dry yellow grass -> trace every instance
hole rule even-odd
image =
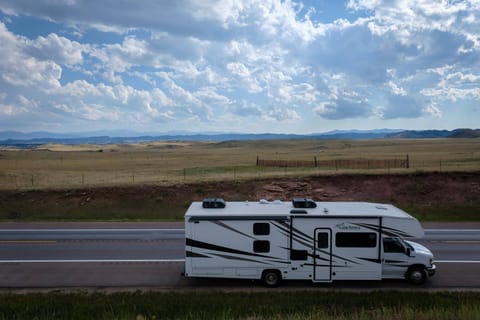
[[[410,160],[410,169],[342,170],[340,172],[365,173],[432,171],[476,171],[480,169],[480,139],[433,139],[409,140],[289,140],[206,142],[152,142],[139,144],[117,145],[82,145],[78,146],[56,145],[46,145],[30,150],[0,150],[0,189],[47,188],[72,188],[90,186],[141,184],[171,184],[196,181],[246,179],[274,176],[316,174],[336,174],[335,168],[261,168],[255,166],[257,156],[266,159],[291,160],[313,160],[314,155],[319,160],[344,159],[404,159],[408,153]]]

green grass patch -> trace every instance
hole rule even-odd
[[[480,221],[480,204],[473,204],[471,205],[400,205],[398,206],[421,221],[427,222],[476,222]]]
[[[372,292],[366,293],[319,291],[270,291],[268,292],[204,292],[200,293],[184,292],[138,292],[105,294],[101,293],[62,293],[54,292],[48,293],[8,294],[0,294],[0,319],[370,319],[478,319],[479,311],[480,292],[443,292],[439,293],[417,292]]]

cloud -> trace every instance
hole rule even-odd
[[[418,103],[412,97],[399,95],[392,95],[388,97],[388,104],[386,108],[382,112],[382,116],[384,119],[407,118],[416,118],[422,115],[422,110]]]
[[[372,106],[365,101],[359,100],[352,97],[341,97],[339,98],[335,97],[335,98],[327,102],[322,103],[314,109],[315,113],[321,117],[326,119],[333,120],[338,120],[352,118],[368,117],[373,114],[372,110]]]
[[[45,89],[55,87],[59,87],[59,80],[61,76],[62,68],[54,62],[49,60],[46,61],[37,59],[31,56],[27,53],[29,48],[29,41],[22,37],[17,36],[8,31],[3,23],[0,22],[0,42],[2,45],[2,50],[0,50],[0,68],[1,78],[7,86],[19,86],[23,87],[34,86]]]
[[[83,61],[82,53],[87,47],[75,41],[72,41],[64,37],[60,37],[56,34],[52,33],[45,37],[40,36],[36,39],[32,41],[28,41],[30,45],[25,49],[27,54],[34,56],[38,59],[53,61],[58,64],[70,65],[81,64]]]
[[[262,114],[262,118],[266,120],[273,121],[292,121],[300,119],[299,115],[298,114],[295,110],[288,108],[272,107],[263,112]]]

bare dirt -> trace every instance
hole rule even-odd
[[[76,220],[118,220],[157,219],[178,220],[182,218],[185,210],[192,201],[200,200],[206,197],[220,197],[226,200],[246,200],[253,201],[261,199],[274,200],[290,200],[295,197],[308,197],[318,201],[365,201],[391,203],[403,207],[461,207],[472,206],[477,212],[480,205],[480,172],[475,173],[423,173],[404,175],[343,175],[315,176],[299,178],[290,178],[182,184],[171,186],[154,186],[146,185],[126,187],[113,187],[65,190],[32,190],[28,191],[10,190],[0,191],[0,219],[9,220],[41,220],[45,219]]]

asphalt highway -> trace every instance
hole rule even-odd
[[[184,231],[179,224],[153,224],[153,228],[146,224],[124,224],[118,223],[97,225],[65,224],[43,225],[27,224],[23,225],[7,224],[0,224],[0,287],[5,289],[22,288],[167,288],[193,289],[201,287],[214,288],[248,287],[252,286],[262,288],[261,284],[243,280],[209,279],[186,279],[182,277],[184,252]],[[453,225],[441,224],[426,229],[425,238],[414,240],[430,248],[435,255],[438,271],[436,276],[431,278],[423,287],[441,289],[480,289],[480,228],[476,225]],[[403,281],[341,281],[330,284],[315,285],[308,281],[290,281],[283,284],[287,287],[313,287],[366,289],[399,288],[410,288],[411,286]]]

